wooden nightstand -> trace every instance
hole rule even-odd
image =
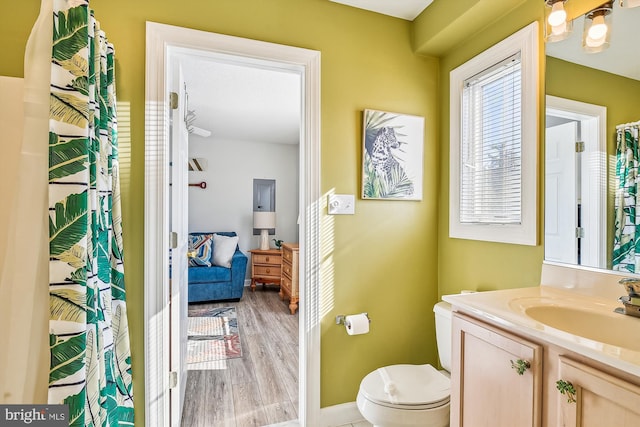
[[[251,254],[251,290],[255,292],[256,283],[281,285],[282,252],[278,249],[270,249],[264,250],[258,249],[254,249],[249,251]]]
[[[279,294],[282,299],[289,298],[289,307],[291,314],[294,314],[298,308],[299,296],[299,247],[298,243],[284,243],[282,246],[283,261],[282,262],[282,280]]]

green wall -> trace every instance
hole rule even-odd
[[[441,58],[440,65],[441,84],[439,86],[441,114],[440,119],[440,159],[441,165],[439,207],[438,261],[439,289],[441,294],[457,293],[464,289],[475,290],[490,290],[534,286],[539,284],[543,254],[543,247],[539,244],[535,246],[514,245],[449,238],[449,115],[449,75],[450,71],[501,40],[536,20],[541,20],[543,16],[543,2],[539,0],[527,0],[518,7],[485,27],[480,31],[470,35]],[[540,37],[540,63],[542,71],[544,62],[544,44]],[[544,83],[540,73],[540,105],[544,105],[543,100]],[[542,181],[538,179],[538,202],[539,206]],[[539,237],[542,220],[539,213]],[[538,159],[542,152],[540,143]],[[542,121],[538,130],[542,132]]]
[[[462,40],[450,48],[451,40],[416,43],[415,37],[426,35],[424,25],[434,20],[428,10],[413,23],[321,0],[241,0],[193,1],[188,4],[166,0],[154,1],[95,0],[91,3],[110,40],[116,45],[118,100],[130,106],[131,134],[122,138],[124,156],[122,173],[126,268],[137,406],[136,425],[142,425],[144,381],[143,291],[144,165],[144,88],[145,20],[313,49],[321,51],[322,122],[321,181],[323,196],[330,192],[360,194],[362,110],[368,108],[425,116],[425,134],[423,200],[419,202],[363,201],[357,197],[355,216],[328,216],[323,208],[321,221],[321,403],[323,407],[355,400],[359,381],[369,371],[389,363],[436,363],[433,317],[431,308],[441,294],[456,293],[463,289],[486,290],[538,285],[543,254],[543,246],[521,246],[448,238],[449,188],[449,71],[543,15],[543,3],[539,0],[513,0],[490,24],[473,26]],[[22,65],[26,37],[37,15],[36,1],[0,5],[0,12],[12,17],[0,28],[0,75],[23,76]],[[602,105],[606,95],[640,99],[640,89],[631,89],[624,82],[608,83],[606,92],[588,91],[584,83],[594,70],[572,70],[570,85],[550,77],[547,83],[550,94]],[[372,319],[370,334],[350,337],[334,321],[335,315],[367,311]],[[610,107],[609,135],[615,123],[636,120],[635,107],[627,118],[625,107]],[[544,72],[540,72],[540,142],[544,136]],[[539,176],[539,238],[542,242],[542,180]],[[435,52],[442,55],[439,60],[414,54],[412,44],[420,53]],[[568,65],[550,59],[550,67],[561,69]],[[544,44],[540,42],[540,66],[544,67]],[[483,8],[490,0],[475,1]],[[436,0],[434,6],[442,7],[444,0]],[[539,160],[544,157],[539,143]],[[325,196],[318,202],[325,207]]]
[[[607,165],[608,169],[607,178],[607,256],[608,268],[611,268],[611,256],[613,244],[613,201],[615,181],[616,131],[616,125],[640,120],[640,81],[582,66],[551,57],[547,57],[545,80],[546,79],[546,94],[607,107]]]
[[[307,48],[321,51],[322,151],[321,185],[323,194],[330,192],[360,194],[362,110],[367,108],[425,116],[425,130],[423,200],[418,202],[386,201],[363,201],[357,198],[354,216],[328,216],[323,208],[321,228],[322,265],[321,278],[321,406],[327,406],[354,401],[361,378],[372,369],[391,363],[437,363],[432,307],[437,300],[438,215],[437,202],[439,167],[437,130],[439,111],[437,100],[438,60],[416,56],[411,49],[411,24],[406,21],[340,5],[324,0],[228,0],[179,2],[166,0],[93,0],[91,4],[107,35],[116,48],[118,101],[130,105],[131,135],[123,138],[122,187],[127,287],[137,412],[136,425],[143,425],[144,387],[143,285],[145,20]],[[0,7],[0,15],[10,17],[0,28],[0,75],[22,76],[22,63],[26,38],[38,12],[34,2],[4,2]],[[349,338],[344,329],[335,325],[335,315],[367,311],[372,319],[371,333]]]

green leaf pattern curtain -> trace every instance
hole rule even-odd
[[[114,52],[85,0],[54,0],[49,133],[50,340],[49,402],[70,405],[70,426],[133,426],[133,397],[131,363],[124,281],[114,67]]]
[[[640,209],[638,195],[638,169],[640,162],[639,125],[622,125],[617,128],[616,180],[614,207],[614,242],[612,266],[614,270],[630,272],[640,272]]]

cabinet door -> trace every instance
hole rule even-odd
[[[559,372],[560,380],[571,383],[575,391],[574,399],[569,399],[567,395],[558,393],[559,420],[558,425],[564,427],[574,426],[589,427],[615,426],[620,427],[636,427],[640,419],[640,387],[567,358],[560,356]]]
[[[540,346],[455,312],[453,316],[451,422],[451,427],[494,427],[498,426],[541,427],[541,366],[542,350]],[[517,368],[519,364],[524,367],[519,372]]]

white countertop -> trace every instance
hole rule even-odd
[[[454,311],[463,311],[501,326],[506,330],[525,335],[572,351],[636,376],[640,377],[640,318],[614,313],[613,309],[622,305],[615,299],[588,292],[581,292],[548,286],[535,287],[442,296],[444,300],[452,304]],[[620,341],[629,342],[631,349],[620,345],[614,345],[566,332],[546,325],[530,317],[525,312],[526,308],[538,305],[558,305],[611,317],[614,322],[618,321],[616,316],[620,316],[621,330],[615,331],[618,337],[624,337]],[[600,330],[595,335],[605,336],[612,331]]]

